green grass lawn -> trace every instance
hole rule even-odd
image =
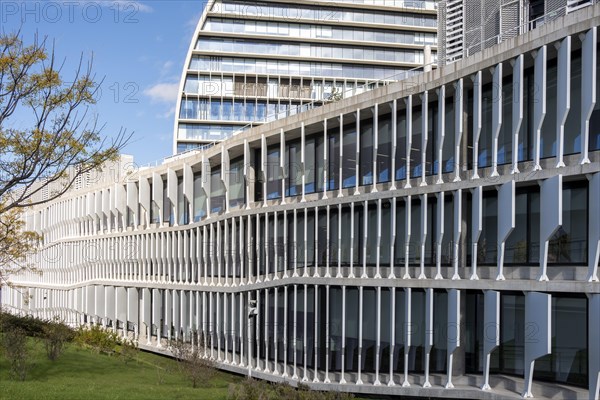
[[[54,362],[48,360],[42,343],[29,340],[29,368],[26,380],[22,382],[9,379],[7,359],[0,356],[0,400],[39,399],[127,399],[226,399],[229,384],[239,382],[242,378],[234,375],[218,372],[209,384],[204,387],[193,389],[190,383],[178,372],[176,361],[152,353],[139,352],[137,359],[126,363],[117,356],[98,354],[86,349],[70,344],[58,360]]]

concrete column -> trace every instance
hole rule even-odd
[[[600,173],[596,173],[588,176],[589,184],[588,195],[589,199],[588,204],[589,209],[588,214],[589,218],[588,229],[588,276],[587,278],[588,282],[598,282],[598,268],[600,256],[600,204],[597,197],[600,192]]]
[[[328,120],[324,118],[323,124],[324,126],[323,141],[323,194],[322,199],[324,200],[328,198],[327,195],[329,175],[328,154],[328,131],[327,133],[328,127]]]
[[[412,301],[412,288],[404,288],[404,294],[405,298],[404,307],[404,324],[405,328],[404,335],[404,379],[401,387],[410,387],[410,384],[408,380],[408,374],[409,354],[411,345],[414,326],[412,324],[412,317],[411,313]]]
[[[453,206],[454,208],[454,219],[453,223],[454,227],[453,244],[453,253],[452,262],[454,270],[452,280],[459,280],[460,278],[459,272],[460,256],[460,249],[462,237],[462,225],[463,221],[462,216],[462,189],[458,189],[458,190],[454,192]]]
[[[376,302],[377,306],[376,317],[376,343],[375,366],[375,378],[374,385],[377,386],[381,385],[379,378],[380,363],[381,339],[381,287],[377,287],[376,290],[377,295]]]
[[[264,249],[260,242],[259,238],[261,237],[261,233],[260,214],[256,214],[256,228],[255,239],[256,263],[254,270],[256,275],[256,283],[262,282],[262,274],[260,270],[261,263],[265,263],[262,256],[262,251]]]
[[[269,300],[268,289],[264,289],[265,302],[264,307],[264,342],[265,350],[264,367],[263,371],[266,373],[271,373],[269,365]]]
[[[307,321],[308,305],[308,285],[304,283],[303,310],[303,369],[303,373],[302,382],[308,382],[308,374],[307,361],[308,363],[307,354],[307,329],[308,329],[307,325],[308,319]]]
[[[411,213],[412,205],[412,196],[405,196],[405,227],[406,237],[404,245],[405,260],[404,265],[404,272],[403,279],[411,279],[409,271],[409,258],[410,250],[411,230],[412,224],[411,219],[412,211]]]
[[[410,180],[411,176],[411,159],[412,137],[412,95],[408,95],[405,99],[406,109],[406,181],[404,187],[406,189],[411,188]]]
[[[350,270],[348,278],[355,278],[354,269],[354,261],[355,253],[354,249],[355,235],[355,202],[352,201],[350,204],[350,266]],[[340,249],[337,250],[340,251]]]
[[[397,223],[396,218],[397,220],[397,198],[395,197],[390,198],[391,204],[391,222],[390,226],[391,230],[390,235],[390,272],[387,279],[396,279],[394,268],[395,270],[395,253],[396,249],[395,248]]]
[[[537,89],[538,94],[534,100],[533,133],[534,131],[534,165],[533,170],[536,171],[541,169],[540,163],[541,151],[541,131],[546,112],[547,75],[547,47],[544,45],[535,52],[534,53],[534,84]]]
[[[337,198],[343,197],[342,189],[343,185],[343,171],[342,167],[344,154],[343,149],[343,121],[344,117],[342,112],[339,117],[340,126],[339,129],[339,150],[340,148],[339,155],[339,173],[338,178],[339,182],[338,183],[339,187],[338,194]]]
[[[426,186],[426,169],[427,155],[428,131],[428,91],[424,91],[421,95],[422,107],[422,143],[421,152],[422,174],[421,179],[420,186]]]
[[[463,113],[464,103],[463,80],[461,77],[454,85],[455,92],[454,97],[455,125],[455,173],[455,177],[453,181],[456,182],[460,181],[460,165],[461,144],[463,133]]]
[[[498,140],[503,121],[502,120],[502,108],[503,104],[502,95],[502,76],[503,74],[502,63],[499,63],[492,71],[493,76],[492,95],[492,169],[491,176],[494,177],[499,175],[497,170],[498,162]]]
[[[360,119],[361,109],[356,109],[356,144],[355,167],[355,188],[354,195],[360,195],[359,187],[361,183],[360,162],[360,155],[361,131],[360,126],[361,128],[361,123]],[[341,174],[340,177],[341,180]]]
[[[381,279],[380,269],[381,247],[381,240],[382,234],[381,229],[382,225],[381,221],[382,209],[382,200],[378,198],[377,203],[377,231],[376,254],[376,272],[374,278]]]
[[[342,332],[341,361],[341,376],[339,384],[346,384],[345,375],[345,364],[346,342],[346,286],[342,286]]]
[[[552,298],[550,294],[534,292],[525,292],[525,342],[524,346],[525,358],[524,362],[525,376],[525,388],[523,394],[523,398],[532,398],[532,381],[536,359],[551,353],[551,339],[552,334],[551,325],[551,310]],[[535,332],[535,338],[531,337],[531,332]]]
[[[319,218],[318,211],[319,211],[317,206],[315,206],[314,211],[314,261],[315,268],[313,278],[320,278],[320,272],[319,270],[321,266],[319,262],[319,222],[318,224]]]
[[[594,26],[583,35],[579,35],[582,41],[582,82],[581,121],[581,130],[582,134],[581,149],[582,153],[581,164],[585,164],[590,163],[588,152],[589,152],[589,121],[596,103],[598,94],[596,93],[597,67],[597,27]]]
[[[325,350],[325,374],[324,383],[330,383],[329,373],[330,359],[330,286],[326,284],[326,301],[325,308],[326,312],[325,319],[325,329],[326,333]]]
[[[564,149],[564,128],[570,108],[571,82],[571,37],[567,36],[559,43],[555,45],[558,51],[557,86],[557,116],[556,120],[557,140],[557,168],[565,166],[563,159]]]
[[[357,372],[358,370],[356,385],[362,385],[363,383],[361,377],[362,358],[363,340],[362,341],[363,335],[363,314],[364,304],[363,286],[359,286],[359,295],[358,330],[358,361]]]
[[[374,193],[378,192],[376,186],[378,182],[378,170],[377,166],[378,152],[378,139],[379,137],[378,132],[379,110],[379,106],[376,102],[373,109],[373,151],[372,174],[373,178],[372,183],[372,188],[371,192]]]
[[[287,347],[288,339],[288,286],[284,286],[284,306],[283,337],[284,359],[283,366],[283,370],[282,377],[288,377],[288,369],[287,365],[288,359],[288,345]]]
[[[280,324],[278,316],[278,288],[276,285],[274,288],[274,336],[274,368],[272,373],[275,377],[279,375],[278,346],[280,339],[278,334],[279,332],[279,324]]]
[[[600,315],[600,294],[588,294],[588,302],[589,306],[588,319],[588,335],[589,347],[588,351],[589,363],[589,400],[600,400],[600,341],[596,339],[600,336],[600,320],[597,315]]]
[[[421,228],[420,249],[421,253],[420,266],[420,273],[418,279],[426,279],[425,270],[425,254],[427,234],[427,229],[428,225],[427,223],[428,219],[427,212],[427,205],[428,201],[427,194],[419,195],[421,203],[421,216],[420,220]]]
[[[461,300],[461,291],[456,289],[448,289],[448,306],[447,310],[448,314],[447,335],[447,382],[445,386],[445,389],[454,388],[452,381],[453,372],[454,354],[456,350],[460,347],[460,322],[461,310],[460,306]]]
[[[445,85],[441,85],[436,91],[438,96],[438,119],[437,123],[438,127],[438,134],[436,146],[437,154],[437,174],[436,184],[442,184],[443,182],[442,173],[443,175],[443,147],[445,136],[445,100],[446,94]]]
[[[396,162],[397,140],[397,99],[392,100],[392,107],[391,111],[392,117],[392,138],[391,169],[390,173],[391,183],[389,190],[396,190]]]
[[[473,172],[472,179],[478,179],[479,177],[478,173],[479,139],[482,127],[482,72],[478,71],[473,77],[473,97],[474,95],[473,104]]]
[[[524,116],[524,56],[522,53],[513,60],[513,91],[512,114],[512,163],[511,174],[519,173],[518,165],[519,157],[519,150],[518,146],[519,140],[519,134]]]
[[[367,249],[368,227],[368,201],[364,201],[363,208],[363,252],[362,256],[363,267],[361,277],[362,279],[368,278],[367,269]],[[342,227],[340,222],[340,234],[341,236],[341,231]],[[341,206],[340,208],[340,220],[341,222]],[[341,241],[340,243],[340,250],[341,248]]]
[[[483,337],[484,341],[483,346],[483,354],[484,368],[483,373],[484,383],[481,390],[491,390],[489,383],[490,366],[491,358],[491,353],[500,345],[500,292],[496,291],[488,290],[484,292],[484,314]]]
[[[557,175],[540,182],[540,215],[543,216],[540,220],[540,272],[538,276],[538,281],[548,281],[547,272],[548,253],[549,241],[554,234],[562,225],[562,175]]]
[[[260,363],[261,342],[260,331],[260,314],[261,306],[260,291],[256,289],[255,293],[256,305],[256,309],[258,313],[254,318],[254,338],[253,343],[256,343],[255,368],[256,371],[260,372],[262,369]]]
[[[293,256],[293,277],[297,277],[299,276],[297,271],[298,257],[298,242],[297,231],[298,227],[297,210],[298,209],[294,208],[293,213],[293,253],[292,258]]]
[[[443,192],[436,193],[437,203],[436,229],[437,233],[436,242],[436,274],[434,279],[443,279],[441,272],[442,245],[444,234],[444,213],[445,193]]]
[[[252,162],[254,158],[250,151],[249,143],[246,138],[244,141],[244,176],[246,177],[245,181],[246,201],[246,209],[250,209],[250,204],[254,202],[254,186],[256,183],[256,175],[253,166]],[[205,176],[204,166],[203,162],[203,170],[202,172]],[[204,182],[204,179],[201,180]]]
[[[314,363],[313,383],[319,383],[318,372],[319,348],[319,323],[320,319],[319,312],[319,297],[318,292],[319,286],[314,284],[314,358],[313,365]],[[327,324],[327,320],[323,323]]]
[[[390,387],[395,386],[394,377],[394,365],[395,361],[394,357],[396,344],[395,337],[396,313],[396,308],[395,310],[396,302],[395,300],[396,296],[396,288],[391,286],[390,291],[390,313],[388,317],[390,321],[390,339],[389,362],[389,377],[387,385]]]

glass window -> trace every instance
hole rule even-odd
[[[328,175],[327,190],[335,190],[339,188],[339,161],[340,153],[339,128],[329,128],[327,136],[328,138],[328,143],[327,148],[328,152],[327,159],[328,163],[327,172]]]
[[[412,113],[412,144],[410,154],[411,160],[410,164],[411,170],[411,178],[420,177],[422,174],[422,156],[421,152],[422,146],[422,133],[423,129],[422,122],[422,114],[419,105],[418,109],[413,108]]]
[[[317,169],[316,161],[319,157],[315,154],[316,150],[316,138],[315,137],[311,138],[307,138],[305,141],[305,163],[304,167],[305,173],[305,193],[314,193],[316,189],[316,167]]]
[[[356,184],[356,150],[357,142],[356,125],[354,123],[344,126],[343,138],[342,161],[342,188],[354,187]]]
[[[378,125],[378,140],[377,163],[378,183],[387,182],[391,180],[391,175],[390,171],[391,167],[392,136],[391,114],[387,114],[379,118]]]
[[[286,143],[286,155],[287,163],[286,167],[287,171],[286,188],[286,196],[296,196],[301,194],[302,190],[302,175],[301,150],[301,141],[293,141],[295,142]]]
[[[540,358],[535,362],[534,379],[547,380],[579,386],[587,388],[589,379],[588,370],[588,339],[587,318],[588,312],[587,301],[586,297],[570,297],[553,294],[551,316],[552,324],[551,328],[552,342],[551,354]]]
[[[498,206],[497,191],[495,190],[484,192],[482,208],[482,231],[478,242],[477,253],[478,264],[495,264],[497,261],[497,222]]]
[[[407,175],[406,164],[406,142],[407,128],[406,109],[397,111],[397,121],[396,132],[397,136],[396,141],[395,168],[396,168],[395,175],[395,180],[402,180],[406,179]],[[397,102],[400,103],[401,101]]]
[[[539,190],[536,188],[518,189],[515,198],[515,227],[506,241],[504,259],[506,264],[532,264],[539,261]]]
[[[178,180],[177,192],[178,212],[178,224],[182,225],[189,223],[189,209],[188,205],[189,205],[188,199],[184,196],[183,189],[183,177],[179,177]]]
[[[366,120],[362,120],[360,124],[360,165],[361,185],[371,185],[373,182],[373,123],[371,118]]]
[[[564,133],[564,154],[573,154],[581,151],[581,114],[575,110],[581,110],[581,71],[582,67],[581,62],[581,55],[579,52],[573,53],[573,57],[571,63],[571,83],[570,110],[567,116]],[[590,139],[593,137],[591,128],[590,130]]]
[[[454,98],[448,98],[445,103],[445,135],[442,150],[442,173],[449,173],[454,171],[456,167],[454,158],[455,148],[455,119]]]
[[[267,179],[267,199],[275,199],[281,197],[281,189],[280,158],[280,154],[279,145],[268,147],[267,152],[267,158],[265,168]]]
[[[204,191],[202,188],[202,178],[200,172],[196,172],[194,175],[194,201],[193,205],[194,215],[194,223],[199,221],[206,216],[206,210],[205,212],[206,204],[206,196]]]
[[[242,156],[242,158],[234,160],[230,163],[229,180],[229,201],[231,207],[235,207],[241,205],[245,203],[245,190],[244,167],[244,161]]]
[[[583,264],[587,263],[587,253],[588,213],[587,207],[588,199],[587,188],[584,181],[583,184],[570,186],[566,184],[563,190],[563,206],[562,225],[551,239],[549,244],[548,257],[548,263],[557,264]]]
[[[506,373],[516,375],[523,375],[524,371],[524,353],[525,331],[525,298],[523,294],[512,294],[504,293],[501,295],[500,316],[500,347],[491,355],[491,372],[498,373]]]
[[[167,185],[167,181],[165,178],[163,181],[163,222],[167,223],[170,225],[172,225],[174,221],[173,210],[173,206],[169,198],[168,197]]]
[[[222,181],[221,176],[221,168],[216,168],[211,171],[211,188],[211,213],[218,213],[223,211],[225,203],[225,188]]]
[[[482,126],[479,138],[478,168],[490,167],[492,158],[492,110],[495,99],[493,99],[492,88],[491,84],[487,84],[482,91],[482,114],[481,119]]]
[[[557,117],[556,113],[557,107],[557,65],[547,67],[546,111],[547,111],[542,124],[540,143],[540,158],[556,157],[556,127]]]

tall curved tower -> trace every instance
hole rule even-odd
[[[294,114],[309,107],[318,106],[325,102],[356,94],[376,85],[377,81],[403,79],[423,66],[425,58],[425,46],[432,46],[435,60],[437,27],[436,1],[374,0],[349,1],[271,0],[250,3],[236,0],[209,0],[194,33],[182,72],[175,120],[173,150],[177,153],[221,140],[250,124],[259,124]]]

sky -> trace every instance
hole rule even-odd
[[[141,166],[156,162],[172,154],[172,144],[174,116],[178,87],[185,59],[191,39],[204,7],[205,0],[170,0],[134,1],[124,0],[16,1],[0,0],[0,31],[6,34],[20,30],[24,44],[31,44],[36,34],[47,39],[50,46],[54,45],[56,60],[64,63],[62,75],[65,82],[74,76],[79,61],[83,57],[84,63],[92,59],[96,82],[101,82],[98,102],[90,109],[104,127],[101,135],[110,137],[123,129],[135,133],[131,142],[122,152],[133,155],[135,163]]]

